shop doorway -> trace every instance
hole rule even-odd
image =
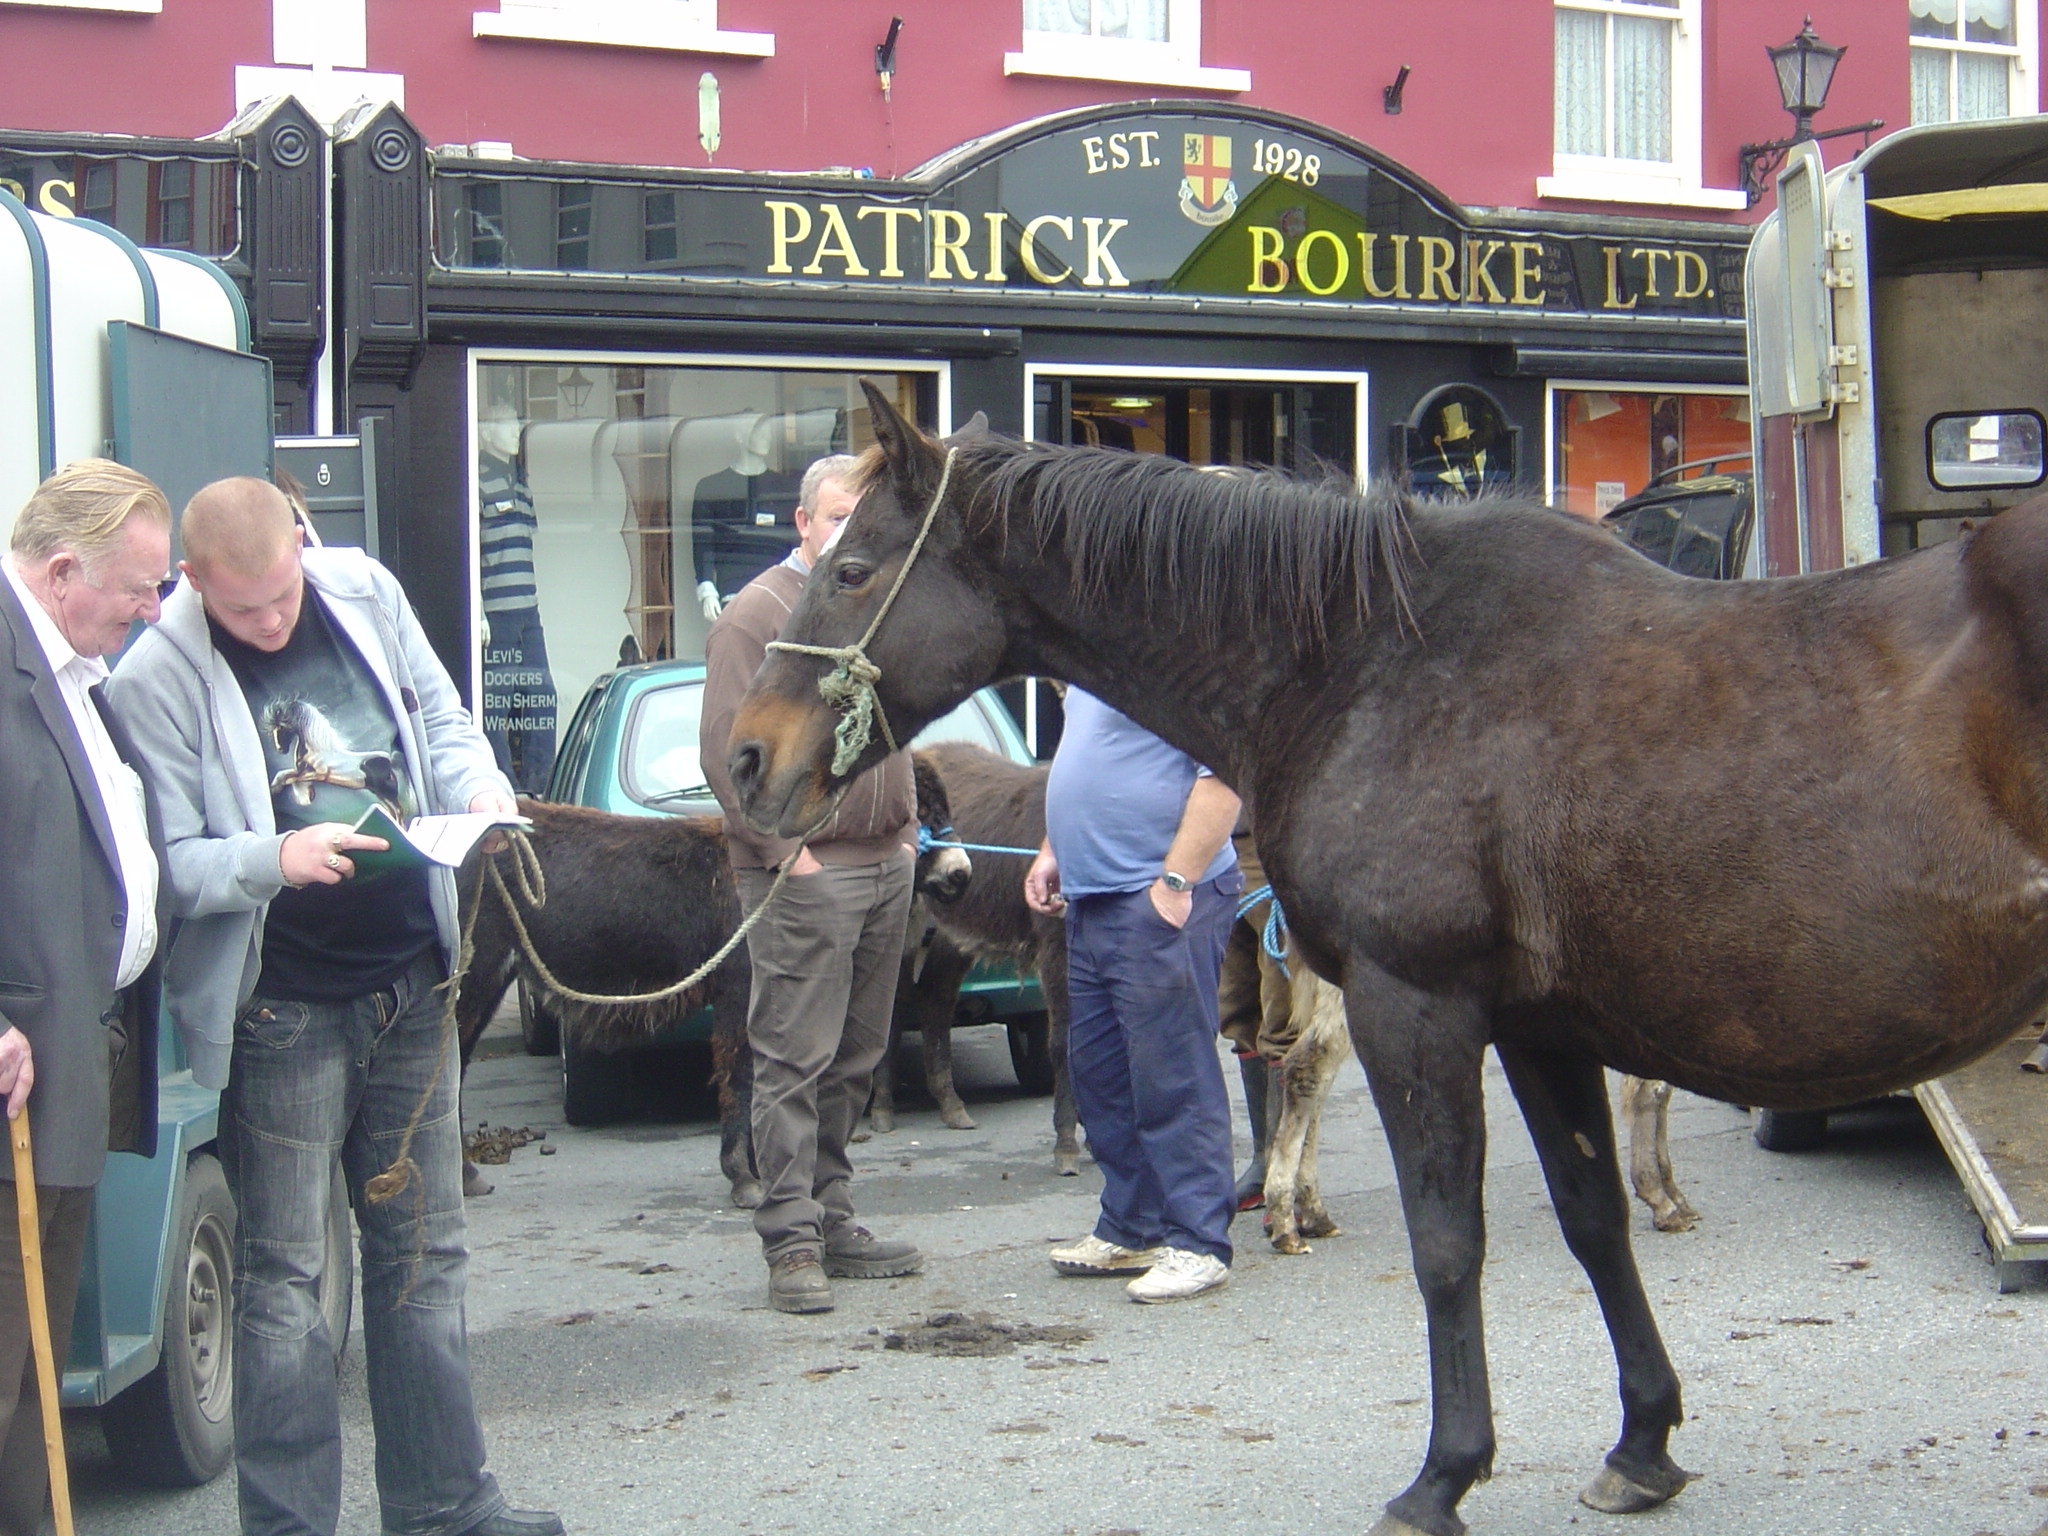
[[[1309,474],[1337,472],[1362,482],[1369,468],[1363,437],[1367,376],[1353,373],[1257,373],[1235,370],[1125,370],[1096,366],[1026,365],[1034,440],[1070,446],[1095,446],[1174,457],[1200,466],[1268,467]],[[1056,751],[1063,717],[1058,692],[1049,682],[1033,678],[1004,685],[1000,691],[1020,723],[1033,754],[1044,761]]]

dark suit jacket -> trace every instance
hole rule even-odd
[[[161,964],[154,958],[139,980],[117,998],[114,980],[127,913],[107,812],[63,696],[11,584],[0,576],[0,1016],[29,1037],[36,1077],[30,1097],[38,1184],[84,1187],[99,1181],[108,1149],[154,1153],[157,1127],[157,1043]],[[163,879],[158,907],[159,955],[169,934],[168,879]],[[147,808],[151,840],[165,869],[161,826],[152,797]],[[124,732],[110,719],[109,730],[124,760],[137,761]]]

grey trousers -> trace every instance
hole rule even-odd
[[[753,978],[747,1027],[754,1069],[752,1116],[755,1164],[766,1193],[754,1221],[769,1263],[796,1247],[815,1247],[854,1219],[847,1145],[868,1098],[873,1071],[886,1047],[911,895],[913,860],[907,849],[877,866],[827,866],[812,875],[791,877],[747,938]],[[749,913],[759,906],[774,880],[771,870],[736,869],[740,898]]]

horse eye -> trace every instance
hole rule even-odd
[[[835,580],[843,590],[856,590],[865,585],[872,574],[865,566],[846,562],[835,569]]]

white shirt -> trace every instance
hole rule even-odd
[[[114,987],[128,987],[144,970],[157,946],[156,907],[160,869],[149,841],[142,783],[135,770],[122,761],[88,690],[109,676],[103,659],[78,655],[7,556],[0,564],[21,603],[55,677],[99,789],[112,831],[126,905],[122,944]]]

